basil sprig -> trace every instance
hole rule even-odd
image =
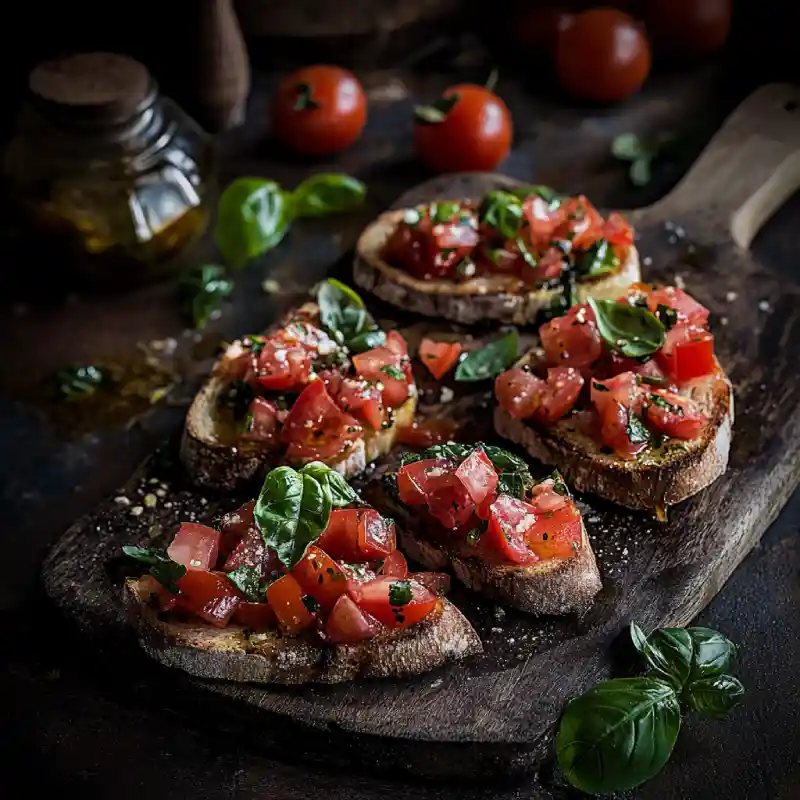
[[[361,298],[353,289],[338,280],[330,278],[321,284],[317,291],[317,302],[320,308],[320,321],[328,333],[340,344],[347,346],[353,352],[361,352],[385,344],[386,333],[379,329],[371,315],[367,311]]]
[[[225,269],[219,265],[209,264],[204,264],[192,268],[185,274],[180,287],[186,309],[195,327],[200,328],[205,326],[214,312],[218,311],[222,304],[223,300],[229,296],[233,288],[233,282],[226,276]]]
[[[733,644],[718,632],[705,628],[662,628],[647,636],[633,622],[630,635],[648,667],[645,677],[607,679],[569,702],[562,716],[555,739],[557,760],[570,784],[590,794],[620,791],[636,787],[660,772],[672,753],[680,729],[682,707],[721,718],[739,702],[744,692],[742,684],[727,672],[735,650]]]
[[[507,368],[518,358],[519,342],[519,337],[516,329],[512,329],[504,335],[480,349],[471,351],[459,362],[455,372],[455,380],[462,382],[475,382],[493,378]]]
[[[339,474],[321,462],[312,462],[298,471],[288,467],[280,467],[268,473],[254,508],[254,517],[266,544],[275,550],[280,561],[289,569],[293,568],[302,558],[311,544],[316,541],[328,525],[332,508],[361,503],[359,497]]]
[[[666,329],[662,322],[647,309],[609,300],[598,300],[590,297],[588,302],[594,312],[598,329],[605,342],[614,350],[629,358],[640,358],[651,355],[664,345]]]
[[[484,198],[479,209],[479,218],[481,223],[491,228],[503,239],[515,239],[521,227],[524,217],[522,199],[510,191],[495,190],[488,193]]]
[[[123,546],[122,550],[127,556],[145,564],[149,565],[149,573],[166,589],[174,594],[179,592],[177,583],[186,573],[187,567],[172,560],[163,549],[150,548],[135,546]]]
[[[618,271],[620,261],[613,248],[606,239],[600,239],[579,257],[576,266],[582,277],[598,277]]]
[[[418,461],[438,458],[447,459],[459,464],[477,449],[481,448],[494,466],[498,474],[497,492],[510,495],[518,499],[523,499],[528,493],[535,482],[525,461],[514,454],[496,446],[479,443],[473,445],[450,442],[434,445],[420,452],[406,453],[401,457],[401,466]],[[555,472],[553,477],[561,478]],[[563,486],[563,479],[559,482]]]
[[[286,191],[277,182],[253,177],[237,178],[221,194],[214,234],[215,241],[226,263],[238,269],[252,259],[275,247],[283,238],[294,220],[303,217],[316,217],[349,210],[361,204],[366,194],[366,188],[363,183],[349,176],[335,173],[326,173],[313,176],[302,183],[293,191]]]
[[[95,394],[96,390],[110,381],[111,376],[107,369],[99,366],[74,364],[60,370],[57,374],[55,382],[62,397],[70,402],[82,400]]]

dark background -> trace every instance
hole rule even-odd
[[[8,737],[2,760],[9,799],[50,794],[61,797],[238,800],[266,797],[283,800],[319,795],[367,799],[412,793],[416,798],[565,797],[561,790],[536,785],[490,791],[401,785],[361,775],[347,776],[307,768],[300,753],[294,765],[279,764],[250,751],[245,743],[142,702],[127,687],[115,685],[113,662],[97,662],[56,618],[37,585],[38,566],[46,548],[62,529],[122,483],[141,457],[181,422],[182,409],[163,409],[144,427],[69,435],[48,422],[10,390],[6,378],[0,396],[0,475],[3,533],[8,568],[0,587],[0,619],[5,675],[0,676],[0,709]],[[800,593],[798,589],[800,496],[796,497],[697,622],[721,630],[742,646],[738,674],[749,690],[744,705],[728,721],[687,720],[670,766],[635,796],[646,798],[750,798],[783,800],[800,796],[800,699],[798,687]],[[136,4],[17,4],[0,29],[0,79],[3,90],[0,136],[8,132],[30,68],[41,59],[69,51],[99,49],[127,52],[146,62],[166,92],[193,111],[195,63],[201,52],[194,33],[194,3],[144,0]],[[788,3],[737,1],[733,38],[720,61],[719,91],[709,90],[708,133],[735,103],[761,81],[797,79],[796,38],[800,16]],[[240,145],[264,138],[264,100],[278,68],[314,60],[307,49],[264,41],[251,43],[255,87],[248,127],[224,140],[230,174],[248,167],[292,183],[309,171],[268,149],[255,161],[237,156]],[[3,305],[2,359],[24,372],[11,353],[16,334],[41,338],[39,349],[89,352],[98,332],[65,309],[53,310],[49,326],[40,320],[15,322],[13,308]],[[156,292],[137,301],[110,303],[102,320],[103,336],[122,342],[180,326],[168,294]],[[363,152],[348,156],[347,168],[373,179],[377,209],[426,174],[417,168],[376,169],[369,159],[383,141],[398,136],[390,111],[370,121]],[[767,225],[754,246],[760,258],[791,268],[800,249],[800,201],[796,197]],[[615,205],[651,201],[667,190],[691,161],[691,155],[633,199],[622,178],[577,171],[573,177],[593,181],[601,201]],[[515,173],[538,167],[536,144],[521,137],[509,170]],[[485,4],[467,3],[454,28],[480,28],[491,11]],[[371,54],[362,71],[402,63],[403,53]],[[222,323],[227,333],[239,333],[250,324],[236,309]],[[628,128],[627,118],[652,95],[646,94],[619,111],[618,133]],[[325,264],[341,252],[328,244],[314,253]],[[536,84],[535,58],[529,75],[517,74],[519,84]],[[692,70],[674,78],[676,88],[695,81]],[[672,114],[686,119],[695,113],[676,101]],[[45,356],[29,363],[31,375],[45,370]],[[558,113],[558,124],[567,127],[581,116]]]

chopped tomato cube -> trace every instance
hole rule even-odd
[[[616,454],[624,458],[631,458],[648,446],[647,432],[638,415],[642,408],[643,392],[634,373],[626,372],[604,381],[593,379],[591,383],[591,400],[598,413],[601,425],[600,434],[603,443],[614,450]]]
[[[313,597],[324,610],[331,610],[338,599],[347,590],[347,576],[339,565],[330,556],[317,546],[311,545],[297,565],[292,569],[291,573],[305,592]]]
[[[462,483],[474,503],[478,505],[485,501],[487,497],[494,495],[496,491],[498,480],[498,474],[493,464],[481,447],[476,447],[460,465],[455,473],[456,478]]]
[[[270,584],[267,590],[267,601],[274,611],[280,628],[288,634],[295,634],[313,625],[316,618],[306,605],[303,589],[297,580],[291,574],[286,574]]]
[[[552,366],[571,366],[581,371],[590,370],[603,354],[603,345],[592,310],[587,304],[581,304],[572,307],[565,315],[555,318],[541,327],[539,333],[548,364]]]
[[[347,413],[354,413],[361,417],[375,430],[381,430],[388,416],[383,405],[381,390],[377,383],[367,381],[362,379],[344,378],[341,382],[336,400],[339,406]]]
[[[602,237],[606,239],[610,244],[623,247],[631,247],[634,243],[634,232],[632,226],[623,216],[616,212],[612,212],[602,226]]]
[[[255,526],[253,513],[254,509],[254,501],[250,501],[239,508],[224,515],[220,523],[220,538],[219,553],[220,557],[225,558],[233,551],[248,529]]]
[[[450,419],[439,418],[433,419],[414,420],[410,426],[398,428],[397,435],[397,442],[421,449],[444,442],[453,440],[459,429],[458,423]]]
[[[257,568],[261,574],[265,574],[265,569],[267,565],[267,548],[260,530],[254,526],[248,529],[237,545],[224,562],[223,571],[230,572],[241,567],[248,567]]]
[[[341,410],[334,402],[326,390],[323,382],[315,379],[304,389],[296,400],[285,421],[281,439],[287,446],[287,458],[291,461],[330,460],[342,454],[350,444],[361,436],[362,428],[355,418]]]
[[[236,608],[233,615],[233,622],[255,631],[270,630],[276,627],[277,621],[274,610],[268,603],[257,603],[241,601]]]
[[[215,568],[218,557],[220,537],[220,532],[208,526],[192,523],[182,523],[178,531],[167,549],[167,555],[174,561],[185,566],[188,570],[210,570]]]
[[[527,543],[527,533],[536,521],[535,509],[530,504],[502,493],[491,506],[488,528],[480,541],[484,542],[507,561],[515,564],[524,565],[534,563],[540,559],[532,552]]]
[[[702,413],[690,399],[666,390],[655,390],[645,395],[644,404],[646,417],[651,427],[668,436],[688,440],[696,439],[700,434],[708,421],[707,417]]]
[[[463,482],[453,472],[449,472],[437,481],[435,486],[427,497],[428,512],[447,529],[458,529],[473,518],[476,506]]]
[[[248,423],[247,428],[241,433],[241,437],[246,440],[255,441],[270,445],[277,444],[279,436],[282,418],[286,415],[274,403],[262,397],[257,397],[249,404],[247,417]]]
[[[532,505],[536,511],[536,520],[528,530],[526,536],[528,545],[540,559],[558,558],[569,558],[575,556],[582,549],[582,525],[580,512],[572,499],[546,488],[533,498]]]
[[[357,596],[353,598],[359,607],[386,626],[394,628],[405,628],[420,622],[436,607],[439,601],[431,591],[415,581],[407,579],[399,580],[388,577],[382,577],[360,586]]]
[[[584,385],[584,378],[578,370],[572,367],[558,367],[550,368],[545,381],[523,367],[515,367],[500,374],[495,381],[495,392],[501,407],[514,417],[520,419],[532,418],[544,424],[550,424],[565,416],[573,409]]]
[[[709,310],[683,290],[677,287],[665,287],[648,292],[648,306],[651,311],[655,312],[660,304],[673,309],[677,313],[679,320],[689,322],[700,327],[706,327],[709,315]]]
[[[299,390],[308,382],[311,373],[312,355],[310,351],[301,345],[290,345],[280,340],[270,339],[265,342],[258,357],[257,378],[258,384],[265,389],[273,391]]]
[[[419,350],[419,358],[434,377],[439,380],[453,368],[457,361],[462,349],[461,343],[436,342],[428,338],[423,338]]]
[[[326,622],[326,634],[330,642],[334,644],[353,644],[374,637],[381,629],[380,623],[362,610],[347,594],[343,594],[336,602]]]
[[[665,343],[655,356],[661,365],[678,384],[713,373],[717,367],[714,353],[714,336],[707,330],[686,324],[678,324],[667,332]]]
[[[405,342],[399,334],[395,337],[390,337],[393,332],[387,335],[387,341],[385,346],[372,349],[353,357],[353,364],[358,374],[369,381],[379,381],[383,387],[382,396],[385,405],[392,408],[402,405],[409,396],[410,384],[408,356],[397,351],[405,348]]]
[[[182,593],[181,600],[181,607],[217,627],[225,627],[241,601],[241,596],[237,588],[223,573],[191,569],[178,580],[177,584]]]
[[[383,559],[396,548],[396,532],[394,522],[385,519],[374,509],[356,508],[354,509],[334,509],[331,514],[327,528],[317,541],[317,546],[334,557],[349,562],[359,562]]]
[[[405,557],[401,551],[396,549],[386,556],[380,569],[381,574],[388,577],[399,578],[405,578],[408,574],[408,565]]]

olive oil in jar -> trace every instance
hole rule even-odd
[[[206,229],[216,195],[214,152],[211,138],[173,102],[160,94],[148,70],[135,60],[118,54],[90,53],[41,64],[30,75],[28,100],[20,115],[17,132],[4,153],[2,165],[11,202],[18,215],[32,255],[58,278],[75,273],[95,284],[130,285],[172,275],[181,269],[191,247]]]

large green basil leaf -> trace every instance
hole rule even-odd
[[[594,312],[598,329],[602,337],[611,348],[630,358],[639,358],[653,354],[664,345],[666,329],[659,319],[647,309],[609,300],[600,300],[589,298],[589,304]]]
[[[570,701],[563,713],[555,739],[556,752],[559,764],[570,784],[588,793],[602,793],[629,789],[642,784],[660,771],[671,755],[681,724],[680,708],[677,696],[670,684],[654,677],[613,679],[601,682],[584,694]]]
[[[683,698],[691,709],[716,718],[721,718],[727,715],[741,700],[745,692],[744,687],[739,680],[732,676],[725,674],[715,675],[690,682],[684,691]]]
[[[290,570],[300,561],[310,545],[317,540],[327,526],[332,508],[332,501],[329,491],[311,474],[301,474],[289,467],[280,467],[268,473],[254,508],[254,516],[266,544],[275,550],[281,562]]]
[[[479,217],[481,222],[492,229],[504,239],[515,239],[523,221],[523,207],[521,199],[510,192],[496,190],[488,193],[482,202],[479,211]]]
[[[517,329],[512,329],[503,336],[491,342],[482,348],[471,352],[458,363],[455,373],[455,380],[463,382],[475,382],[493,378],[512,364],[518,358],[519,339]]]
[[[716,676],[728,672],[736,650],[735,645],[723,635],[714,630],[702,627],[691,627],[686,629],[691,637],[693,646],[693,654],[690,680],[694,680]]]
[[[169,558],[164,550],[134,546],[123,546],[122,551],[129,557],[149,565],[149,573],[166,589],[174,594],[180,592],[176,582],[186,574],[187,568]]]
[[[330,496],[333,507],[341,508],[353,505],[361,505],[362,501],[358,494],[346,481],[343,476],[322,462],[316,461],[305,465],[299,472],[303,475],[309,475],[316,479]]]
[[[362,204],[366,195],[366,187],[364,183],[348,175],[336,173],[321,173],[313,176],[302,182],[291,194],[291,206],[294,217],[316,217],[349,210]]]
[[[655,630],[650,636],[645,636],[641,630],[635,623],[631,623],[631,637],[635,646],[643,656],[648,668],[648,674],[669,681],[679,693],[688,679],[691,671],[693,655],[693,646],[691,636],[685,628],[667,628]]]
[[[257,178],[239,178],[231,183],[223,192],[219,202],[214,238],[223,257],[230,266],[237,268],[274,247],[281,241],[288,229],[291,219],[291,212],[286,194],[276,182]]]

